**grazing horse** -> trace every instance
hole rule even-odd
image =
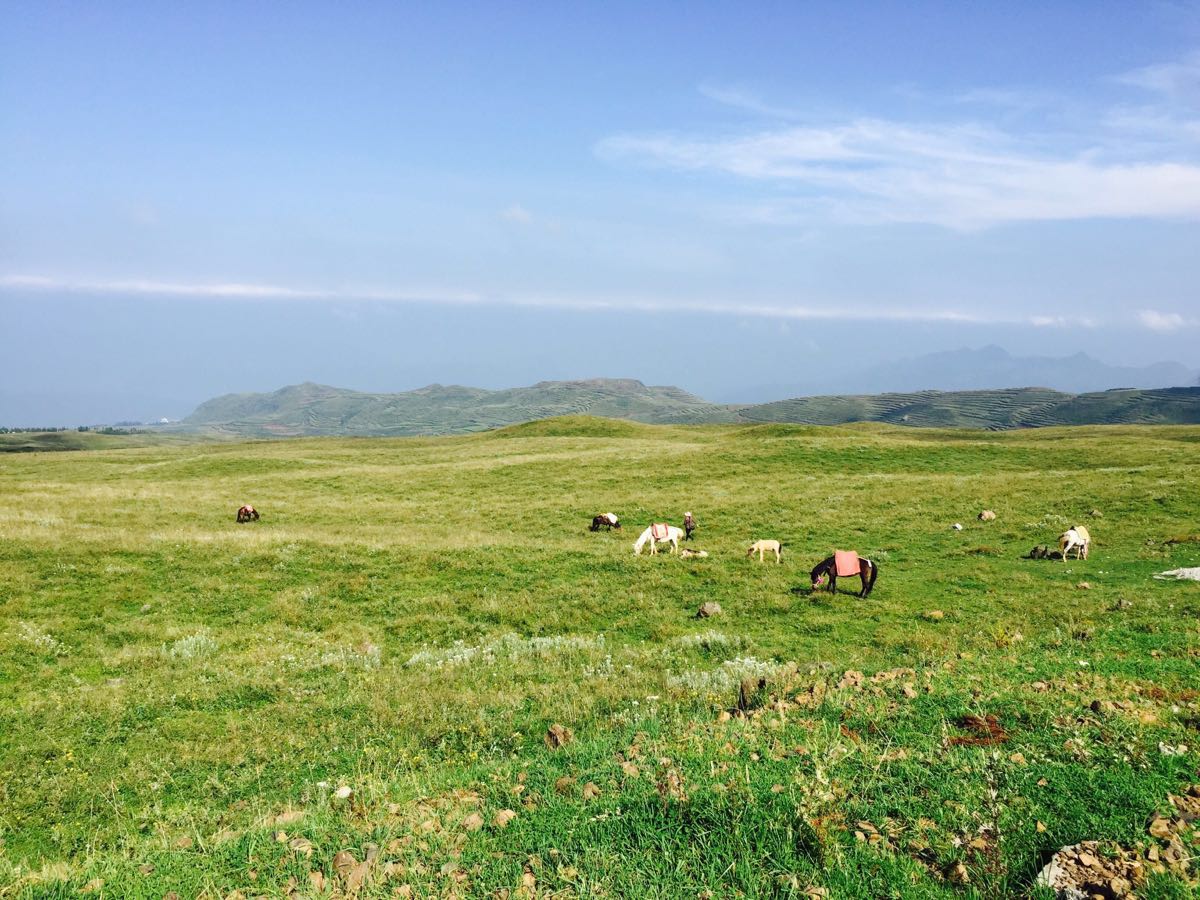
[[[1059,545],[1063,560],[1066,561],[1068,553],[1073,547],[1076,551],[1076,559],[1087,559],[1091,541],[1090,534],[1086,527],[1077,525],[1069,529],[1060,536]]]
[[[236,520],[239,524],[251,521],[258,521],[260,517],[259,512],[252,506],[247,504],[240,507],[237,512]]]
[[[759,557],[759,562],[762,563],[766,552],[773,552],[776,557],[777,564],[781,564],[781,558],[782,544],[777,540],[759,540],[752,545],[747,552],[747,556],[751,556],[757,552]]]
[[[844,566],[840,572],[836,561],[840,553],[843,557],[843,562],[851,562],[843,551],[818,563],[811,571],[811,584],[813,592],[827,584],[830,593],[836,593],[836,581],[839,574],[846,575],[858,574],[861,578],[862,588],[858,596],[865,599],[870,593],[878,575],[878,566],[869,559],[852,554],[858,560],[857,571]]]
[[[672,545],[671,553],[677,553],[680,540],[683,536],[683,531],[678,527],[662,523],[656,523],[646,528],[639,537],[634,546],[635,555],[640,555],[645,544],[649,542],[651,555],[657,554],[657,543],[668,543]]]
[[[611,512],[595,516],[589,528],[590,531],[595,532],[603,528],[610,530],[614,528],[620,531],[621,527],[617,516]]]

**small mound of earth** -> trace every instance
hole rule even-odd
[[[1038,875],[1035,883],[1053,889],[1058,900],[1090,900],[1094,897],[1109,898],[1126,898],[1132,896],[1133,886],[1144,878],[1144,864],[1136,853],[1129,853],[1113,842],[1086,841],[1060,849]]]

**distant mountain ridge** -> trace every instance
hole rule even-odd
[[[749,388],[741,394],[744,400],[762,402],[779,397],[821,394],[852,395],[935,390],[947,392],[985,390],[1035,385],[1069,393],[1099,392],[1116,388],[1159,388],[1197,383],[1197,372],[1178,362],[1157,362],[1143,366],[1121,366],[1109,365],[1082,352],[1063,357],[1035,356],[1017,356],[996,345],[988,345],[977,349],[962,348],[891,361],[836,374],[826,382],[766,385]]]
[[[648,386],[635,379],[601,379],[541,382],[533,386],[493,391],[469,387],[434,385],[403,393],[367,393],[308,383],[286,387],[271,393],[230,394],[202,403],[180,427],[259,436],[311,436],[320,435],[411,436],[467,433],[565,415],[583,415],[657,424],[786,423],[837,425],[855,421],[876,421],[913,426],[1000,429],[1087,424],[1200,424],[1200,387],[1125,389],[1073,394],[1040,388],[946,392],[938,391],[805,397],[760,404],[715,404],[673,386]]]
[[[994,344],[976,350],[966,349],[940,352],[881,365],[871,370],[871,375],[891,391],[940,390],[981,390],[1036,385],[1072,393],[1094,392],[1116,388],[1159,388],[1193,383],[1196,374],[1178,362],[1162,362],[1136,367],[1108,365],[1082,352],[1064,357],[1029,356],[1019,357]]]

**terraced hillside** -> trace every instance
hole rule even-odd
[[[657,424],[705,424],[774,422],[831,425],[870,420],[910,426],[979,428],[991,430],[1071,424],[1200,424],[1200,387],[1151,390],[1120,390],[1074,395],[1043,388],[950,392],[927,391],[873,395],[808,397],[755,405],[726,405],[711,403],[676,387],[646,385],[632,379],[595,379],[586,381],[542,382],[534,386],[493,391],[467,387],[434,385],[414,391],[394,394],[370,394],[314,384],[291,386],[269,394],[232,394],[203,403],[184,423],[182,427],[251,436],[300,436],[333,435],[410,436],[467,433],[563,415],[589,415]]]

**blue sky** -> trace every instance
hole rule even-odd
[[[53,340],[62,365],[32,372],[19,351],[0,361],[0,414],[4,395],[83,396],[104,367],[107,397],[143,395],[146,379],[158,381],[173,414],[221,389],[267,389],[307,377],[361,388],[402,389],[437,380],[503,387],[539,377],[652,376],[663,370],[684,387],[732,396],[744,384],[803,383],[815,362],[836,368],[854,340],[880,359],[988,343],[1063,355],[1083,350],[1126,365],[1169,359],[1200,367],[1200,3],[909,4],[257,4],[30,4],[0,3],[0,325],[12,346]],[[185,359],[209,360],[225,343],[254,343],[256,363],[227,362],[160,380],[135,361],[145,341]],[[355,321],[334,355],[291,352],[343,329]],[[748,334],[771,333],[779,351],[759,354]],[[108,332],[102,348],[89,334],[131,319],[134,329]]]

